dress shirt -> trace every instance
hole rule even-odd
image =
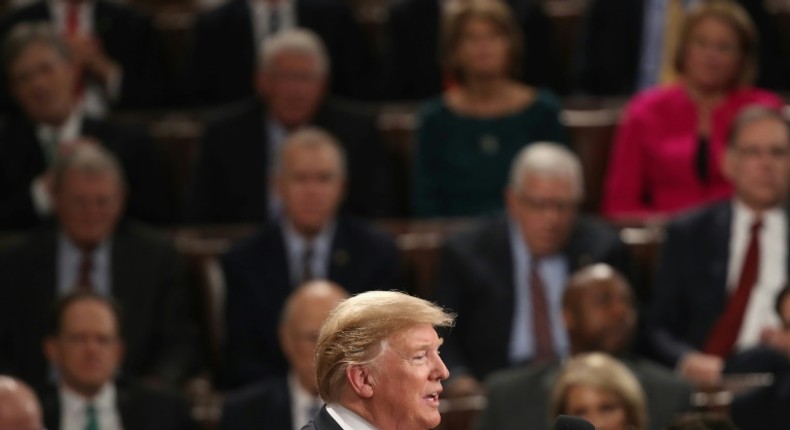
[[[663,59],[662,56],[663,52],[664,32],[666,25],[666,16],[668,0],[645,0],[643,22],[641,48],[641,56],[637,86],[640,91],[651,87],[657,84]],[[683,0],[683,7],[687,10],[700,0]]]
[[[58,278],[57,285],[59,295],[65,295],[73,291],[79,278],[79,269],[82,258],[82,252],[65,234],[61,233],[58,240],[57,267]],[[92,261],[91,282],[93,292],[105,296],[111,296],[111,239],[107,239],[91,252]]]
[[[780,321],[774,309],[775,298],[787,279],[787,217],[784,210],[777,208],[765,212],[762,216],[763,225],[759,233],[760,249],[760,256],[757,282],[751,292],[735,347],[738,351],[758,345],[761,331],[764,327],[780,327]],[[735,200],[733,206],[732,232],[729,247],[730,248],[727,283],[728,293],[734,294],[740,275],[743,262],[750,238],[750,229],[756,217],[742,202]]]
[[[529,283],[531,267],[533,260],[529,250],[525,242],[520,228],[515,221],[510,220],[509,225],[511,246],[513,257],[513,272],[515,292],[514,314],[509,350],[510,361],[514,364],[522,363],[532,358],[535,352],[531,289]],[[561,301],[568,275],[568,261],[561,253],[546,257],[540,258],[538,272],[544,284],[555,354],[560,357],[566,356],[570,347],[561,313]]]
[[[91,403],[96,409],[99,428],[103,430],[123,430],[120,414],[117,408],[116,397],[116,389],[113,383],[107,383],[93,399],[87,399],[76,393],[64,385],[60,385],[59,392],[61,404],[60,430],[84,430],[87,423],[86,407]]]
[[[338,424],[343,430],[377,430],[376,428],[358,415],[337,403],[327,404],[327,411],[329,414]]]
[[[314,395],[303,388],[297,376],[294,372],[289,372],[287,382],[289,387],[289,391],[291,403],[292,424],[293,430],[299,430],[313,418],[311,414],[314,405],[320,405],[323,403],[319,397]]]
[[[269,21],[271,12],[275,7],[279,13],[280,24],[278,32],[296,27],[297,23],[294,1],[290,0],[283,0],[273,4],[266,0],[249,0],[253,28],[255,37],[254,46],[260,48],[261,43],[269,33]]]
[[[328,275],[330,253],[336,225],[334,220],[328,222],[319,234],[311,240],[306,239],[298,233],[287,219],[283,219],[283,230],[289,267],[290,278],[292,286],[297,287],[301,279],[304,272],[303,267],[303,260],[304,253],[308,246],[312,246],[313,250],[311,262],[311,272],[315,279],[326,279]]]
[[[279,218],[283,206],[275,187],[276,166],[278,161],[280,149],[288,136],[288,131],[280,122],[272,117],[267,115],[264,119],[266,126],[266,142],[267,166],[269,174],[268,183],[269,188],[268,197],[268,214],[271,220]]]
[[[43,124],[37,125],[35,132],[45,158],[47,165],[52,165],[57,157],[59,146],[76,141],[80,136],[83,116],[80,109],[78,108],[73,110],[65,122],[59,127]],[[31,197],[35,211],[41,217],[45,217],[51,214],[52,210],[52,203],[50,194],[45,183],[39,177],[31,183],[30,189]]]

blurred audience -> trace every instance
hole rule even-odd
[[[157,234],[131,222],[120,222],[120,216],[124,200],[124,181],[117,161],[107,152],[96,145],[79,145],[70,154],[59,159],[53,171],[53,203],[57,224],[43,227],[0,255],[0,346],[0,370],[20,377],[39,389],[51,376],[39,346],[47,331],[46,323],[50,305],[56,298],[77,290],[89,290],[101,295],[114,297],[127,311],[122,322],[122,333],[126,343],[123,373],[129,377],[167,383],[180,382],[197,369],[196,333],[185,288],[182,283],[180,260],[173,246]]]
[[[604,352],[615,357],[633,373],[645,393],[647,416],[643,418],[643,429],[662,430],[676,413],[691,409],[691,386],[665,368],[628,352],[635,330],[637,317],[631,288],[623,276],[608,265],[596,264],[577,271],[570,279],[563,295],[563,318],[570,342],[571,353],[575,356],[592,352]],[[494,373],[486,382],[488,401],[486,408],[479,418],[476,426],[478,430],[503,430],[524,428],[527,424],[545,422],[543,428],[547,428],[554,417],[547,414],[551,387],[561,367],[557,362],[544,366],[526,366]]]
[[[188,220],[200,223],[218,223],[263,222],[278,212],[280,205],[271,180],[277,151],[291,132],[311,123],[324,128],[337,137],[348,155],[348,186],[345,207],[350,213],[362,216],[380,216],[387,213],[391,197],[387,193],[387,171],[384,151],[373,116],[349,108],[325,98],[329,59],[320,39],[307,30],[287,30],[266,39],[256,79],[257,101],[249,104],[209,126],[203,138],[192,185],[189,193]]]
[[[552,417],[562,414],[581,417],[592,423],[596,430],[645,430],[647,426],[646,401],[644,391],[631,371],[615,359],[603,353],[594,352],[577,356],[565,363],[552,389],[550,412]]]
[[[77,85],[72,90],[80,107],[89,115],[103,116],[117,109],[135,109],[156,107],[166,101],[165,95],[168,89],[164,57],[159,36],[149,19],[129,6],[118,2],[106,0],[40,0],[11,12],[0,23],[0,37],[5,39],[17,24],[30,22],[48,23],[68,48]]]
[[[175,208],[171,201],[165,177],[164,163],[149,137],[141,131],[86,116],[75,98],[76,79],[73,55],[47,24],[20,24],[5,39],[5,57],[12,90],[27,118],[8,120],[0,129],[0,230],[28,228],[40,224],[52,215],[51,189],[53,164],[87,140],[95,140],[117,156],[121,162],[127,178],[129,199],[127,215],[153,223],[173,222]]]
[[[450,84],[442,72],[439,56],[441,18],[446,9],[455,7],[460,0],[403,0],[394,3],[389,11],[388,24],[389,42],[386,61],[387,85],[386,98],[397,100],[420,100],[438,95]],[[522,42],[525,46],[523,58],[516,59],[521,62],[518,79],[530,85],[549,87],[560,92],[564,87],[563,76],[558,67],[559,47],[555,44],[554,29],[541,4],[530,0],[507,0],[512,16],[524,33]]]
[[[0,430],[39,430],[44,429],[42,414],[38,399],[32,389],[23,382],[9,376],[4,375],[0,375]]]
[[[184,430],[196,428],[190,417],[190,409],[185,399],[170,393],[115,380],[115,374],[119,370],[124,354],[124,347],[120,332],[121,320],[117,304],[110,299],[92,292],[75,292],[64,297],[57,303],[52,319],[49,334],[44,344],[44,350],[48,359],[58,376],[57,387],[46,391],[42,398],[46,427],[51,430],[88,429],[115,429]]]
[[[485,220],[473,230],[448,239],[443,248],[437,272],[436,302],[458,313],[456,326],[446,338],[443,355],[453,377],[450,384],[455,390],[466,391],[493,371],[525,363],[548,362],[568,355],[569,343],[562,320],[561,307],[562,294],[570,273],[584,266],[597,262],[605,262],[629,274],[630,259],[627,250],[614,229],[602,222],[576,213],[583,194],[581,165],[575,155],[560,145],[540,143],[524,148],[512,163],[509,185],[505,192],[508,214]]]
[[[746,106],[760,104],[780,109],[783,103],[776,95],[751,87],[756,70],[757,38],[754,27],[744,10],[736,4],[728,1],[702,2],[689,12],[680,31],[674,66],[679,78],[677,83],[643,92],[629,102],[617,133],[611,155],[604,193],[603,211],[610,216],[638,216],[669,214],[730,196],[733,186],[720,168],[726,151],[727,134],[734,117]]]
[[[269,38],[281,32],[297,28],[309,29],[317,34],[327,47],[332,62],[326,64],[330,71],[331,93],[343,97],[370,99],[374,94],[375,63],[367,40],[346,2],[341,0],[230,0],[198,16],[194,31],[194,39],[187,79],[190,83],[191,97],[194,102],[202,105],[232,102],[251,97],[255,94],[254,78],[259,47]]]
[[[279,342],[288,363],[288,377],[273,377],[248,389],[244,389],[227,397],[224,406],[220,426],[220,430],[243,430],[251,428],[268,428],[300,430],[318,411],[323,404],[318,394],[315,366],[315,350],[319,331],[324,321],[339,302],[349,297],[348,293],[340,287],[330,282],[322,281],[312,281],[301,286],[290,294],[283,307],[278,330]]]
[[[667,426],[666,430],[739,430],[729,418],[721,414],[694,412],[690,412],[679,416],[671,423]]]
[[[457,3],[446,11],[443,39],[443,65],[448,75],[459,84],[424,105],[419,114],[414,163],[413,215],[419,217],[460,216],[478,215],[503,209],[500,193],[507,181],[507,167],[520,148],[536,141],[566,141],[566,133],[559,119],[560,103],[548,90],[528,87],[517,81],[523,42],[521,33],[510,10],[501,1],[471,0]]]
[[[580,33],[581,37],[577,48],[572,80],[572,90],[577,93],[598,96],[629,96],[634,93],[668,81],[674,76],[673,66],[681,22],[691,9],[701,3],[721,0],[592,0],[588,4]],[[776,17],[767,11],[768,3],[761,1],[737,0],[736,4],[741,6],[755,24],[756,34],[760,41],[759,47],[755,47],[756,81],[758,86],[778,91],[790,88],[787,48]]]
[[[788,227],[786,200],[790,176],[790,130],[779,112],[763,107],[753,107],[745,110],[735,119],[723,163],[723,172],[734,184],[735,196],[731,199],[709,205],[679,217],[668,224],[659,264],[652,306],[650,338],[658,358],[694,382],[702,384],[714,384],[719,381],[727,360],[736,353],[761,344],[761,332],[768,327],[780,328],[779,316],[774,311],[775,297],[788,279]]]
[[[227,287],[226,310],[226,341],[227,383],[231,387],[254,383],[271,376],[284,376],[288,370],[277,337],[278,318],[288,295],[297,286],[314,279],[327,279],[342,285],[352,294],[375,289],[391,288],[398,268],[398,252],[392,239],[360,221],[338,214],[346,174],[343,150],[333,138],[320,129],[309,128],[297,131],[288,137],[280,149],[275,167],[277,192],[282,203],[282,216],[263,227],[261,231],[239,243],[224,256],[222,262]]]

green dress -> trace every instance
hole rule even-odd
[[[504,205],[503,192],[507,183],[511,162],[520,149],[531,143],[539,141],[550,141],[567,145],[567,133],[559,118],[561,108],[558,100],[550,91],[540,89],[532,104],[520,111],[497,117],[479,118],[463,116],[450,110],[441,97],[427,102],[420,110],[414,161],[414,176],[412,198],[413,216],[420,217],[474,216],[500,211]]]

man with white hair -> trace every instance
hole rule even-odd
[[[291,132],[303,126],[314,125],[326,129],[338,139],[348,155],[349,179],[345,209],[356,215],[366,217],[380,215],[386,212],[390,200],[387,195],[385,157],[373,117],[325,100],[330,60],[322,42],[313,32],[301,29],[284,31],[267,39],[263,45],[255,81],[258,100],[229,115],[208,127],[204,136],[189,196],[188,221],[203,223],[263,222],[277,213],[279,204],[271,189],[272,168],[277,150]]]
[[[8,376],[0,375],[0,430],[43,430],[43,424],[41,408],[35,394],[27,385],[20,381]]]
[[[475,229],[448,240],[444,247],[439,265],[436,298],[440,304],[458,313],[457,325],[447,340],[445,357],[449,368],[456,374],[451,385],[456,390],[472,389],[492,371],[529,362],[547,362],[568,355],[569,341],[562,321],[561,304],[563,290],[570,273],[588,264],[605,262],[626,273],[630,272],[627,250],[614,229],[601,222],[576,213],[583,196],[581,163],[572,152],[554,143],[533,143],[519,152],[512,165],[509,184],[505,192],[507,215],[484,221]]]
[[[396,430],[425,430],[437,427],[441,420],[439,409],[442,381],[449,377],[449,372],[438,353],[442,342],[435,329],[453,325],[453,316],[430,302],[398,292],[375,291],[360,294],[339,304],[321,328],[316,349],[316,373],[320,396],[327,403],[303,430]]]

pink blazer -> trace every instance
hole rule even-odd
[[[733,91],[712,113],[712,127],[709,139],[709,184],[702,184],[696,176],[695,157],[698,145],[696,107],[680,84],[648,90],[635,96],[628,104],[617,132],[609,163],[604,192],[603,211],[608,216],[644,216],[670,214],[701,204],[728,197],[732,192],[732,186],[721,172],[721,161],[725,152],[727,136],[731,122],[742,108],[754,104],[760,104],[780,109],[783,104],[780,98],[772,93],[754,88],[740,88]]]

